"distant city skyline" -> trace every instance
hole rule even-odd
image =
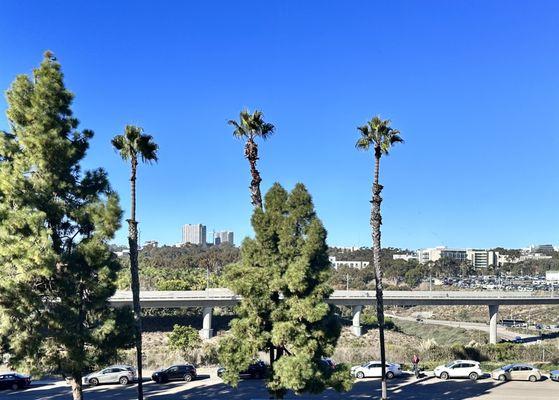
[[[188,243],[198,245],[207,245],[207,233],[206,226],[202,224],[185,224],[182,228],[182,239],[181,243],[186,244]]]
[[[227,243],[234,245],[234,232],[226,230],[222,231],[217,231],[213,230],[211,233],[211,241],[208,241],[208,234],[207,225],[199,223],[197,224],[184,224],[182,227],[182,234],[181,241],[175,245],[189,244],[202,245],[204,246],[209,245],[218,245]],[[155,242],[154,240],[149,242]]]
[[[435,246],[485,248],[521,248],[530,243],[559,243],[559,180],[554,177],[559,169],[559,80],[556,75],[559,68],[559,2],[364,2],[246,2],[242,8],[234,2],[177,2],[171,7],[163,3],[90,2],[86,5],[64,0],[53,2],[0,2],[1,15],[26,17],[23,24],[20,18],[5,18],[0,28],[0,52],[0,90],[5,91],[18,74],[29,72],[40,63],[44,50],[51,49],[61,64],[67,88],[76,95],[72,109],[81,126],[95,131],[83,169],[102,167],[107,171],[112,188],[119,194],[124,213],[114,244],[126,244],[130,201],[129,170],[112,148],[109,140],[128,124],[141,125],[160,145],[158,164],[138,167],[137,217],[142,238],[170,244],[180,241],[182,221],[203,221],[209,227],[225,227],[235,232],[237,243],[253,233],[250,222],[253,210],[248,189],[250,176],[241,141],[234,139],[226,120],[237,118],[241,108],[260,109],[277,130],[272,137],[259,145],[258,169],[261,173],[263,195],[278,180],[288,191],[299,181],[307,186],[333,246],[371,246],[369,219],[373,162],[371,153],[356,152],[357,127],[377,114],[390,119],[405,141],[381,161],[383,246],[415,249]],[[265,63],[246,63],[246,54],[238,49],[243,42],[265,54]],[[538,136],[526,147],[527,125]],[[364,22],[364,15],[382,15],[374,24]],[[6,117],[0,118],[0,129],[10,131]],[[7,109],[2,95],[0,109]],[[96,29],[82,29],[92,23]]]
[[[213,234],[213,244],[218,245],[227,243],[228,244],[234,245],[234,232],[230,231],[214,231]]]

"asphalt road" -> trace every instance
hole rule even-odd
[[[499,382],[486,378],[474,382],[467,380],[456,380],[442,381],[436,378],[431,378],[418,382],[411,376],[393,379],[389,384],[389,398],[396,400],[418,400],[433,399],[456,400],[476,399],[489,400],[550,400],[559,398],[559,382],[554,382],[548,379],[536,383],[524,382]],[[230,388],[217,377],[202,374],[200,379],[190,383],[178,382],[161,385],[150,382],[145,383],[145,398],[155,400],[177,400],[194,399],[209,400],[213,399],[250,400],[269,399],[263,380],[243,380],[237,389]],[[71,400],[70,388],[64,382],[52,382],[46,385],[38,385],[23,391],[0,391],[0,399],[13,400]],[[345,399],[355,400],[366,399],[378,399],[380,395],[380,383],[378,379],[358,380],[350,392],[342,394],[329,390],[319,395],[309,395],[297,396],[290,393],[285,399],[312,400]],[[104,385],[85,389],[84,400],[135,400],[136,385]]]

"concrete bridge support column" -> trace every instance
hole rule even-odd
[[[209,339],[213,337],[213,329],[211,328],[212,324],[212,314],[213,308],[211,307],[204,307],[203,310],[203,326],[201,332],[200,330],[200,335],[202,339]]]
[[[489,305],[489,315],[490,319],[489,328],[489,343],[492,344],[496,344],[498,339],[497,334],[497,326],[498,312],[499,306],[497,305]]]
[[[352,310],[353,314],[352,330],[354,334],[354,335],[358,337],[362,335],[362,327],[360,323],[360,319],[361,313],[363,306],[359,305],[353,306]]]

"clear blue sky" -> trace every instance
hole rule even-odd
[[[407,141],[381,162],[381,178],[384,185],[383,245],[413,248],[439,245],[473,247],[519,247],[534,243],[559,243],[559,3],[554,1],[214,1],[210,2],[156,1],[0,1],[0,88],[5,89],[18,73],[29,73],[40,61],[44,50],[53,49],[63,67],[68,88],[76,94],[73,108],[83,127],[96,131],[85,166],[105,166],[127,212],[129,203],[128,168],[111,149],[110,141],[128,122],[142,126],[160,143],[160,163],[139,170],[139,216],[142,241],[152,239],[165,243],[177,243],[183,223],[205,223],[210,230],[233,229],[237,241],[251,234],[248,163],[243,157],[243,144],[233,138],[227,120],[235,117],[243,107],[263,109],[266,119],[276,125],[277,133],[260,147],[264,191],[276,180],[290,189],[298,181],[307,184],[333,245],[370,245],[369,205],[373,155],[355,151],[356,127],[377,113],[392,120]],[[127,241],[124,227],[115,239],[118,244]],[[7,129],[6,117],[0,119],[0,129]]]

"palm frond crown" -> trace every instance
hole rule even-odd
[[[251,114],[247,109],[240,111],[239,121],[229,120],[228,124],[234,127],[233,135],[238,138],[248,137],[249,138],[259,137],[266,139],[273,133],[275,128],[273,124],[265,122],[263,118],[263,113],[257,109]]]
[[[395,143],[399,143],[404,141],[400,135],[400,131],[390,127],[391,120],[382,120],[379,116],[375,116],[364,125],[357,128],[361,135],[357,141],[355,147],[361,150],[367,150],[372,146],[382,154],[388,155],[391,148]]]
[[[143,128],[131,125],[126,125],[124,134],[121,134],[114,137],[111,142],[113,146],[124,160],[128,160],[137,157],[141,158],[143,162],[150,162],[158,160],[157,154],[158,146],[153,139],[152,135],[144,134],[142,129]]]

